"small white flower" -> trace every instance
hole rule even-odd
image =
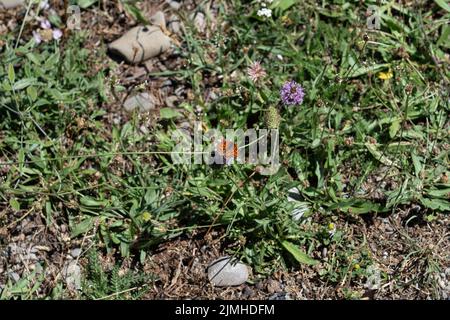
[[[267,8],[260,8],[262,9],[258,10],[257,15],[260,16],[264,16],[268,17],[268,18],[272,16],[272,10]]]
[[[59,29],[54,29],[52,33],[53,39],[55,40],[59,40],[62,36],[63,35],[61,30]]]
[[[283,56],[281,54],[277,54],[277,58],[281,61],[283,61]]]

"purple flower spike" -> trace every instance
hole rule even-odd
[[[302,104],[304,96],[304,91],[301,85],[294,81],[289,81],[284,84],[280,92],[281,96],[281,99],[284,105],[289,105],[289,106]]]

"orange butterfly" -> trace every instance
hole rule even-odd
[[[217,148],[217,152],[219,155],[224,157],[227,164],[232,159],[236,159],[238,156],[238,145],[230,141],[223,139],[218,143]]]

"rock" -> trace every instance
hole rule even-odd
[[[71,290],[77,290],[81,289],[81,269],[79,265],[78,265],[76,261],[69,261],[65,266],[63,270],[63,276],[68,288]]]
[[[145,93],[140,93],[130,97],[124,102],[124,107],[126,111],[131,112],[138,108],[140,112],[146,112],[155,109],[156,100],[153,96],[148,93],[144,92]]]
[[[166,98],[166,106],[172,108],[174,108],[176,103],[178,102],[178,97],[176,96],[170,96]]]
[[[293,210],[292,211],[292,216],[295,221],[299,221],[304,214],[310,210],[308,202],[304,202],[300,201],[300,194],[298,188],[294,187],[288,190],[288,196],[287,198],[288,202],[295,202],[297,203]]]
[[[150,19],[150,23],[154,25],[159,26],[163,28],[167,27],[166,26],[165,16],[163,12],[161,11],[157,11]]]
[[[82,248],[74,248],[76,249],[72,249],[70,252],[70,255],[74,258],[78,258],[76,257],[80,256],[82,250],[80,249]]]
[[[181,34],[181,30],[182,26],[181,27],[181,22],[178,16],[174,15],[172,15],[169,20],[167,26],[170,32],[174,33],[175,34]]]
[[[18,273],[14,272],[11,272],[10,271],[9,276],[13,281],[18,282],[20,279],[20,277]]]
[[[148,128],[144,125],[141,125],[139,129],[140,129],[141,133],[143,133],[145,135],[149,133],[149,132]]]
[[[180,0],[176,1],[178,0],[166,0],[166,3],[168,3],[172,9],[177,10],[179,10],[180,9],[182,5],[182,1]]]
[[[23,0],[0,0],[0,9],[9,9],[17,7],[24,4],[25,1]]]
[[[205,15],[201,12],[196,12],[198,13],[194,13],[191,17],[193,19],[194,25],[197,29],[200,32],[204,32],[206,27]]]
[[[118,39],[109,44],[108,49],[113,54],[121,56],[129,63],[140,63],[151,58],[155,57],[169,49],[171,45],[171,39],[163,33],[160,27],[152,25],[153,26],[139,26],[131,29]]]
[[[209,265],[208,270],[208,278],[211,283],[215,286],[237,286],[242,284],[247,281],[249,276],[248,269],[246,265],[238,261],[227,256],[218,259],[214,261]]]

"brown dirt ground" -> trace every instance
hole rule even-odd
[[[205,239],[203,234],[197,234],[163,243],[151,254],[143,268],[144,272],[154,274],[158,277],[145,298],[150,299],[265,299],[276,296],[282,299],[286,293],[293,299],[337,299],[346,297],[345,289],[350,289],[366,299],[428,299],[432,297],[446,299],[450,297],[450,243],[449,216],[440,215],[432,222],[423,221],[420,214],[410,209],[399,209],[393,214],[385,216],[367,215],[363,217],[340,216],[335,226],[344,233],[344,237],[358,248],[368,249],[378,269],[387,275],[380,288],[372,290],[365,287],[366,279],[343,278],[337,283],[330,283],[320,276],[320,270],[328,267],[339,249],[331,246],[325,251],[314,253],[322,262],[313,268],[304,266],[279,271],[264,280],[251,276],[252,283],[232,288],[213,288],[206,279],[206,267],[211,261],[226,253],[225,246],[212,240],[220,238],[220,230]],[[0,232],[0,284],[6,283],[8,276],[7,272],[15,272],[20,278],[35,270],[37,261],[45,266],[45,279],[39,290],[38,296],[46,296],[61,278],[64,264],[71,259],[68,254],[72,248],[81,247],[81,239],[70,239],[67,222],[64,217],[55,217],[57,224],[47,225],[38,202],[30,211],[12,212],[3,200],[0,205],[0,218],[2,222]],[[91,37],[85,46],[95,51],[101,41],[109,42],[135,24],[115,2],[103,2],[102,10],[90,10],[83,15],[83,23],[91,22]],[[120,97],[120,101],[145,79],[148,71],[172,70],[184,64],[183,58],[169,53],[161,59],[156,59],[145,65],[129,66],[122,64],[110,74],[112,81],[116,78],[129,90]],[[3,34],[16,26],[23,12],[19,10],[0,14],[0,25],[8,28],[0,30]],[[164,92],[164,80],[155,78],[151,82],[151,88],[161,102],[176,90],[171,84]],[[120,115],[120,122],[127,122],[126,115],[121,113],[121,102],[103,105],[110,110],[110,115]],[[148,2],[144,10],[149,15],[161,7],[161,2]],[[429,269],[433,264],[447,271],[437,277]],[[320,217],[313,217],[314,224],[304,226],[314,228],[322,224]],[[114,261],[114,257],[104,255],[102,260],[109,265]],[[188,100],[191,94],[188,85],[181,98]],[[83,244],[85,248],[92,244],[92,237],[88,236]],[[82,255],[80,259],[81,265],[86,265],[87,259]],[[109,63],[96,61],[99,69]],[[113,116],[109,116],[104,122],[112,124]]]

